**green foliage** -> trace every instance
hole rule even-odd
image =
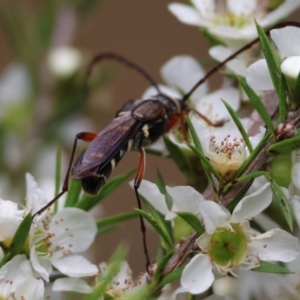
[[[283,266],[282,266],[272,263],[264,261],[260,261],[260,265],[256,268],[252,269],[252,271],[267,273],[284,274],[291,274],[294,273],[288,270],[288,269]]]
[[[290,230],[293,231],[293,225],[294,221],[293,214],[289,200],[283,191],[274,180],[270,179],[271,188],[273,193],[273,198],[275,202],[279,208]]]
[[[31,227],[32,219],[32,214],[28,213],[22,221],[19,226],[14,236],[8,251],[10,254],[10,258],[12,258],[21,252],[28,237],[29,232]]]
[[[285,82],[284,77],[280,69],[279,59],[272,47],[270,42],[264,30],[261,26],[257,24],[256,26],[260,41],[263,51],[269,70],[273,84],[279,100],[279,122],[284,122],[287,113],[286,100],[286,90],[287,90]]]

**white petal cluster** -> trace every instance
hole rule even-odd
[[[192,6],[176,3],[172,3],[169,5],[169,9],[178,19],[180,21],[186,24],[205,28],[211,34],[217,37],[231,49],[237,49],[254,39],[257,35],[254,20],[256,20],[262,27],[267,28],[279,21],[295,10],[300,4],[297,0],[286,0],[270,12],[267,5],[269,1],[263,2],[256,0],[246,0],[236,1],[232,0],[226,1],[196,0],[191,0]]]
[[[268,183],[254,193],[241,200],[234,210],[232,214],[226,209],[211,201],[207,201],[201,204],[200,210],[203,220],[205,228],[205,233],[197,239],[197,243],[202,252],[196,255],[186,266],[182,274],[181,283],[186,290],[193,294],[201,293],[210,287],[214,280],[213,268],[215,268],[223,274],[231,272],[237,267],[244,269],[251,269],[259,266],[259,261],[277,261],[288,262],[293,260],[299,255],[300,247],[299,239],[280,229],[271,230],[261,234],[250,228],[249,224],[249,220],[267,207],[271,202],[271,192]],[[234,225],[241,229],[247,238],[248,247],[244,254],[244,258],[239,261],[228,261],[228,266],[219,265],[215,258],[213,251],[210,251],[212,238],[219,228],[233,228]]]
[[[291,26],[289,26],[279,29],[275,29],[271,30],[270,35],[273,41],[277,47],[280,52],[282,57],[281,70],[285,76],[287,84],[291,87],[293,87],[300,70],[300,28],[295,27]],[[263,91],[269,90],[274,88],[267,65],[266,61],[265,59],[261,59],[249,66],[246,72],[246,76],[247,82],[252,88],[256,90]]]
[[[49,211],[35,218],[31,226],[28,238],[24,251],[30,258],[30,260],[23,254],[14,257],[0,268],[0,296],[5,298],[9,295],[14,295],[15,299],[30,299],[35,300],[44,299],[44,281],[49,281],[49,276],[51,275],[54,268],[63,274],[70,277],[75,278],[90,276],[97,274],[99,270],[97,266],[91,263],[83,256],[78,254],[88,249],[94,240],[97,232],[96,223],[92,216],[86,212],[76,208],[65,208],[54,214]],[[27,186],[27,191],[26,206],[23,210],[19,210],[16,203],[6,200],[0,200],[0,241],[5,247],[9,247],[16,232],[25,215],[30,212],[35,213],[48,202],[47,198],[42,190],[38,188],[37,184],[31,174],[26,174]],[[5,253],[5,249],[0,248],[0,262],[4,257]],[[85,290],[79,286],[76,290]]]

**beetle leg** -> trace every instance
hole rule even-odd
[[[82,140],[87,142],[91,142],[96,136],[96,134],[88,132],[83,132],[76,134],[76,137],[75,137],[73,146],[70,160],[67,171],[62,188],[61,192],[53,199],[49,202],[32,216],[32,219],[37,215],[41,214],[43,212],[59,199],[64,193],[68,191],[69,187],[69,179],[71,170],[75,155],[78,140]]]
[[[138,149],[140,153],[140,157],[138,169],[134,182],[134,188],[138,204],[138,209],[142,209],[140,197],[138,191],[138,189],[144,176],[146,158],[145,157],[145,151],[142,147]],[[146,260],[146,270],[148,274],[149,272],[149,267],[151,263],[150,260],[148,252],[147,244],[146,239],[146,229],[143,217],[140,214],[140,219],[141,229],[143,237],[143,244],[144,252]]]

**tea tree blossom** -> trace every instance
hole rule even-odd
[[[200,214],[200,207],[201,203],[205,201],[204,197],[193,188],[189,186],[182,186],[172,187],[166,186],[167,191],[171,198],[169,206],[166,204],[165,195],[161,194],[157,186],[149,181],[143,180],[139,188],[139,193],[151,203],[158,211],[164,215],[166,220],[170,220],[174,219],[178,215],[175,213],[183,211],[193,213],[197,215]],[[133,182],[130,182],[131,186],[133,186]]]
[[[191,119],[205,155],[209,158],[211,163],[225,181],[229,181],[235,174],[239,168],[248,156],[249,152],[241,136],[240,132],[234,122],[230,120],[221,127],[206,126],[202,121],[194,117]],[[265,129],[262,126],[259,133],[253,137],[249,138],[254,149],[256,146],[263,137],[265,133]],[[247,119],[242,121],[246,123]]]
[[[265,261],[277,261],[288,262],[294,260],[299,253],[300,247],[299,239],[280,229],[271,230],[265,233],[261,234],[251,229],[249,224],[249,220],[268,206],[271,202],[271,192],[268,183],[253,194],[242,199],[231,214],[227,209],[211,201],[207,201],[201,204],[200,208],[201,214],[205,228],[205,233],[200,236],[196,241],[201,251],[200,253],[195,255],[185,267],[182,274],[181,281],[182,286],[192,294],[197,294],[203,292],[210,287],[214,280],[214,275],[212,271],[214,267],[222,274],[233,272],[236,267],[248,270],[259,266],[260,260]]]
[[[94,275],[99,271],[96,265],[90,263],[87,259],[82,256],[77,254],[88,249],[94,240],[96,235],[97,229],[96,224],[92,216],[85,211],[75,208],[64,208],[54,215],[49,210],[37,220],[34,227],[31,232],[29,241],[30,253],[30,257],[34,270],[39,273],[44,280],[48,281],[53,266],[62,273],[72,277],[82,277]],[[43,201],[46,197],[38,187],[32,176],[27,175],[27,198],[29,203],[36,203],[40,200]]]
[[[0,286],[2,277],[8,282],[12,279],[6,276],[11,276],[14,283],[10,289],[7,284],[3,287],[3,291],[7,290],[16,295],[21,293],[27,296],[22,299],[43,299],[44,282],[35,278],[41,278],[48,282],[54,267],[63,274],[74,278],[90,276],[94,275],[98,273],[98,267],[79,254],[89,248],[95,237],[97,230],[95,221],[91,215],[84,211],[76,208],[64,208],[54,215],[50,209],[40,215],[35,217],[31,226],[27,240],[22,250],[26,254],[31,257],[28,261],[25,255],[17,255],[3,265],[0,271]],[[10,246],[12,240],[24,216],[31,212],[35,212],[48,202],[47,198],[42,190],[38,188],[37,184],[31,174],[26,174],[27,186],[27,196],[26,205],[22,211],[17,208],[17,204],[10,201],[1,199],[0,204],[1,208],[0,213],[4,215],[0,218],[0,235],[1,241],[5,249],[0,248],[0,261],[4,257],[6,249]],[[37,291],[37,298],[30,298],[31,293],[35,294],[35,289],[41,290],[40,284],[42,287],[42,297],[38,296],[40,292]],[[16,272],[20,275],[10,275],[10,272]],[[18,285],[19,290],[13,286]]]
[[[44,284],[42,280],[34,277],[30,262],[27,260],[25,255],[17,255],[3,266],[0,269],[0,299],[15,299],[19,300],[23,299],[30,300],[40,300],[44,299]]]
[[[257,35],[254,22],[254,18],[262,27],[266,28],[276,23],[300,6],[300,2],[293,0],[287,0],[270,8],[269,1],[261,2],[254,0],[247,0],[237,1],[231,0],[227,1],[191,0],[191,6],[178,3],[171,3],[168,7],[171,12],[176,16],[178,20],[186,24],[201,27],[207,29],[209,33],[215,36],[232,49],[237,49],[254,39]]]
[[[300,28],[295,27],[291,26],[289,26],[279,29],[275,29],[271,30],[270,35],[273,41],[277,47],[281,54],[283,58],[281,65],[281,70],[285,76],[287,83],[291,87],[293,87],[298,74],[300,69],[300,51],[299,47],[300,43]],[[267,65],[266,61],[265,59],[261,59],[249,66],[246,72],[247,76],[246,76],[248,84],[254,89],[262,91],[269,90],[274,88]]]

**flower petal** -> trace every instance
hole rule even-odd
[[[168,8],[173,15],[175,15],[180,22],[190,25],[197,26],[205,26],[205,24],[201,19],[199,15],[195,9],[187,5],[178,3],[172,3],[168,5]]]
[[[212,272],[212,264],[210,260],[209,256],[202,254],[198,254],[192,258],[190,262],[186,265],[182,273],[181,284],[189,293],[194,294],[198,294],[203,292],[207,290],[212,284],[214,280],[214,276]]]
[[[97,274],[99,271],[97,266],[91,263],[85,258],[83,256],[77,255],[72,255],[64,257],[57,259],[52,259],[51,262],[54,267],[58,269],[62,273],[72,277],[80,277],[91,276]]]
[[[224,121],[229,120],[230,116],[222,100],[225,100],[232,107],[234,111],[238,110],[240,106],[240,102],[239,91],[235,88],[223,88],[218,90],[203,97],[197,102],[195,106],[196,110],[206,116],[211,122],[216,123],[220,121]]]
[[[269,71],[267,65],[266,60],[264,59],[260,59],[254,63],[249,66],[246,71],[246,79],[248,84],[254,89],[260,91],[272,90],[274,88]]]
[[[33,277],[28,277],[24,282],[19,285],[18,286],[14,295],[16,300],[24,300],[22,299],[31,300],[41,300],[45,299],[44,296],[45,287],[44,289],[44,283],[42,279],[36,279]]]
[[[0,198],[0,241],[4,241],[7,237],[9,241],[10,242],[16,232],[16,231],[20,224],[23,219],[23,215],[24,211],[22,210],[18,210],[18,204],[13,202],[9,200],[4,200]]]
[[[281,53],[285,56],[298,56],[300,55],[300,51],[299,47],[300,43],[300,28],[289,26],[279,29],[275,29],[271,30],[270,34],[272,39],[278,48]]]
[[[228,0],[227,3],[229,9],[232,14],[239,16],[253,16],[257,5],[258,5],[256,1],[242,0],[237,1],[235,0]]]
[[[96,223],[93,217],[88,213],[80,209],[68,207],[61,210],[56,214],[53,217],[49,225],[49,232],[56,234],[51,238],[52,245],[59,245],[59,249],[64,249],[64,251],[77,252],[81,252],[89,248],[93,242],[95,238],[97,232],[97,228]],[[84,243],[82,242],[84,239]]]
[[[160,91],[164,94],[174,98],[181,98],[181,97],[180,93],[173,89],[167,86],[163,85],[159,84],[161,85],[158,85]],[[143,93],[142,98],[143,99],[150,99],[157,95],[158,93],[158,91],[152,86],[148,88],[147,88],[145,92]]]
[[[161,69],[161,73],[162,77],[167,84],[176,89],[179,88],[185,92],[187,92],[198,82],[200,78],[204,77],[205,71],[195,58],[191,56],[185,55],[180,55],[173,57],[164,64]],[[206,82],[197,88],[194,92],[192,98],[199,98],[203,96],[207,93],[208,87]]]
[[[209,234],[213,234],[217,227],[223,223],[225,223],[230,218],[230,214],[228,210],[225,208],[212,201],[206,201],[200,204],[200,211],[202,216],[204,225],[205,227],[205,231]]]
[[[205,201],[204,197],[198,192],[193,188],[189,186],[182,186],[174,187],[172,188],[167,186],[166,188],[168,193],[172,197],[174,205],[173,206],[172,211],[177,212],[190,212],[195,214],[199,214],[199,206],[201,202]]]
[[[52,271],[52,267],[50,261],[48,260],[43,259],[38,256],[35,250],[35,249],[34,245],[30,250],[30,259],[32,266],[32,267],[44,280],[48,282],[49,280],[49,275]]]
[[[34,214],[48,203],[48,200],[44,191],[39,188],[36,181],[35,181],[33,176],[29,173],[26,173],[26,184],[27,190],[26,203],[26,208]]]
[[[209,55],[216,60],[220,62],[224,61],[226,59],[231,55],[233,54],[233,50],[228,48],[224,46],[219,45],[213,47],[209,49]],[[246,71],[246,65],[244,60],[237,58],[229,61],[226,65],[228,69],[232,71],[238,75],[245,77]]]
[[[299,254],[300,248],[300,244],[299,239],[295,237],[283,230],[279,229],[275,229],[267,232],[263,234],[257,235],[256,237],[252,237],[249,246],[249,253],[253,254],[263,261],[277,261],[288,262],[294,260]]]
[[[81,293],[85,293],[87,294],[92,292],[93,290],[93,288],[88,285],[87,282],[82,279],[78,278],[58,278],[53,284],[53,288],[52,286],[53,291],[71,291]]]
[[[255,216],[261,212],[267,207],[269,206],[272,200],[272,194],[271,190],[270,185],[269,183],[266,183],[259,189],[250,195],[245,197],[238,203],[233,212],[231,220],[235,222],[239,222],[244,221],[251,218]]]
[[[286,0],[274,10],[265,15],[265,13],[261,18],[257,19],[258,24],[265,28],[275,24],[280,20],[285,19],[288,15],[292,13],[299,7],[300,3],[299,1],[291,0]]]
[[[145,180],[143,180],[139,188],[138,192],[152,204],[158,211],[164,215],[166,215],[170,213],[170,211],[167,206],[165,198],[165,196],[161,194],[157,186],[153,183],[149,181]],[[133,181],[131,181],[129,185],[133,186]]]

